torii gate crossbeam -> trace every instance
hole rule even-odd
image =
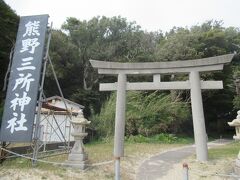
[[[120,170],[118,171],[120,164],[120,157],[124,157],[124,138],[125,120],[126,90],[157,90],[190,89],[191,93],[191,101],[194,132],[194,136],[196,147],[197,160],[202,161],[208,161],[207,136],[205,126],[205,122],[203,110],[201,89],[222,89],[223,87],[222,81],[200,81],[200,72],[214,71],[223,69],[224,64],[230,63],[234,55],[235,54],[226,54],[228,55],[217,56],[208,58],[180,61],[140,63],[124,63],[90,60],[92,66],[98,69],[98,74],[107,74],[118,75],[118,83],[106,83],[100,84],[100,91],[117,91],[115,126],[114,146],[115,168],[115,177],[120,176]],[[177,73],[185,73],[189,74],[189,81],[167,82],[161,82],[160,74],[175,74]],[[141,82],[127,83],[127,75],[145,74],[153,74],[153,82]]]

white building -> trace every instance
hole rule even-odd
[[[70,122],[71,114],[74,116],[78,112],[83,110],[84,106],[81,105],[66,99],[65,98],[63,99],[59,96],[55,96],[47,98],[46,98],[43,103],[41,111],[41,118],[39,134],[40,139],[43,143],[45,145],[49,143],[65,142],[68,143],[71,141],[74,141],[73,136],[71,136],[71,126]]]

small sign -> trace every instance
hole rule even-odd
[[[32,141],[33,125],[35,117],[37,100],[39,91],[39,84],[43,60],[44,51],[48,20],[49,15],[39,15],[35,16],[27,16],[21,17],[18,30],[16,43],[14,53],[8,87],[5,103],[3,116],[2,121],[0,139],[1,141],[18,142],[28,142]]]

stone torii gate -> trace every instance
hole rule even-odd
[[[203,109],[201,89],[222,89],[223,85],[222,81],[202,81],[200,78],[200,72],[205,72],[209,71],[222,70],[225,63],[230,63],[234,55],[235,54],[229,54],[225,55],[207,58],[192,60],[179,61],[163,62],[129,63],[108,62],[104,61],[90,60],[91,65],[95,68],[97,68],[99,74],[114,75],[118,76],[118,83],[106,83],[100,84],[100,91],[117,91],[115,126],[114,148],[115,166],[115,174],[120,176],[120,157],[124,157],[124,145],[125,117],[126,94],[126,90],[181,90],[190,89],[191,93],[191,102],[194,132],[194,136],[196,147],[197,160],[202,161],[208,161],[207,136],[205,126],[205,122]],[[187,81],[161,82],[160,74],[175,74],[177,73],[182,73],[189,74],[189,80]],[[141,75],[144,74],[153,74],[153,82],[133,82],[131,83],[127,82],[127,75]]]

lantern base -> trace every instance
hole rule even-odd
[[[66,166],[74,168],[77,168],[82,170],[86,169],[89,165],[89,162],[87,161],[67,161],[64,163],[68,164]]]
[[[240,159],[237,158],[236,161],[234,168],[234,171],[236,175],[240,175]]]
[[[70,153],[68,157],[68,160],[65,162],[69,165],[66,166],[82,169],[82,170],[86,169],[89,163],[88,159],[88,155],[86,153],[82,154],[78,153]]]
[[[240,136],[238,135],[239,136],[235,135],[234,134],[233,139],[238,140],[240,140]]]
[[[72,154],[74,153],[70,153],[68,157],[68,161],[86,161],[88,158],[88,156],[85,152],[84,154],[76,153]]]

